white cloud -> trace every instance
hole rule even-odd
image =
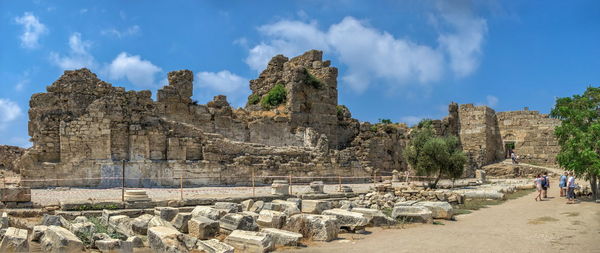
[[[486,96],[487,105],[490,107],[494,107],[498,104],[499,100],[497,97],[491,95],[487,95],[489,96]]]
[[[438,7],[441,13],[441,17],[449,26],[454,31],[440,34],[438,38],[440,45],[447,53],[450,59],[450,67],[457,77],[462,77],[469,75],[475,71],[479,64],[482,52],[481,49],[487,30],[487,22],[483,18],[475,17],[472,13],[469,5],[451,5],[440,0]]]
[[[134,25],[122,30],[118,30],[114,28],[107,29],[102,31],[101,32],[102,35],[110,36],[114,36],[115,37],[120,38],[137,35],[141,33],[141,29],[138,25]]]
[[[248,80],[235,74],[234,74],[227,70],[224,70],[219,72],[201,72],[196,74],[198,83],[200,87],[207,87],[220,92],[229,93],[237,91],[244,88],[248,85]]]
[[[24,79],[22,79],[18,81],[14,88],[17,91],[22,91],[30,82],[30,80],[26,78]]]
[[[40,22],[39,19],[30,12],[25,12],[22,17],[15,17],[15,22],[23,26],[24,32],[20,35],[21,45],[22,47],[31,49],[39,47],[39,39],[41,35],[48,33],[48,30],[45,25]]]
[[[230,103],[235,106],[240,106],[244,104],[246,100],[246,95],[249,94],[248,79],[239,76],[227,70],[223,70],[218,72],[202,72],[196,73],[195,86],[201,88],[205,88],[220,94],[226,95]],[[200,93],[204,93],[207,91],[203,91]]]
[[[50,58],[53,63],[63,69],[76,69],[85,67],[89,68],[93,68],[96,64],[93,56],[88,51],[92,43],[88,41],[82,41],[80,33],[73,33],[69,38],[69,46],[70,50],[67,56],[62,56],[55,52],[50,52]]]
[[[1,130],[7,126],[7,124],[18,118],[21,114],[21,109],[18,105],[18,104],[8,99],[0,98],[0,130]]]
[[[150,61],[141,59],[140,55],[129,55],[125,52],[121,52],[106,68],[105,71],[109,78],[116,80],[125,78],[134,85],[141,87],[155,87],[159,85],[155,81],[155,75],[163,70],[161,68],[151,63]]]
[[[251,68],[258,71],[262,70],[273,56],[279,54],[294,56],[311,49],[318,49],[333,53],[341,63],[348,67],[342,80],[357,92],[362,92],[371,84],[382,81],[391,86],[398,86],[412,84],[427,84],[441,80],[446,72],[451,73],[458,77],[463,77],[473,73],[477,68],[482,54],[481,49],[487,30],[486,20],[472,15],[469,4],[461,8],[439,5],[431,19],[432,23],[439,31],[437,44],[429,45],[416,42],[406,37],[398,37],[369,25],[365,22],[352,17],[346,17],[338,23],[332,25],[327,29],[320,29],[315,21],[307,22],[285,20],[261,26],[258,30],[265,40],[250,48],[248,57],[244,60]]]

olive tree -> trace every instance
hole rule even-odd
[[[406,160],[412,168],[416,171],[418,175],[433,177],[434,181],[429,184],[430,188],[435,188],[442,177],[454,179],[458,178],[463,174],[464,166],[467,159],[465,155],[461,150],[459,141],[456,136],[436,136],[429,120],[424,120],[411,132],[411,140],[405,149],[403,154]]]

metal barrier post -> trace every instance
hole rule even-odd
[[[122,202],[126,201],[125,200],[124,196],[125,192],[125,160],[122,160],[122,195],[121,193],[122,197]]]
[[[183,200],[183,172],[180,172],[180,200]]]
[[[289,194],[291,195],[293,194],[292,185],[292,176],[290,172],[289,177]]]
[[[339,190],[337,190],[341,192],[342,190],[342,181],[341,176],[338,176],[339,184]]]
[[[252,168],[252,179],[251,177],[252,183],[252,196],[255,197],[255,175],[254,168]]]

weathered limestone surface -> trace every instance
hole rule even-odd
[[[189,234],[194,237],[203,240],[209,239],[211,237],[215,236],[219,231],[219,222],[202,216],[197,216],[199,217],[194,217],[188,221],[188,226]]]
[[[247,231],[239,230],[235,230],[225,238],[224,242],[243,252],[256,253],[261,253],[270,251],[273,246],[273,240],[270,234],[262,232]]]
[[[209,240],[198,240],[197,245],[198,249],[202,250],[208,253],[233,253],[235,248],[227,244],[223,243],[216,239],[211,239]]]
[[[292,232],[301,233],[303,237],[311,239],[317,241],[330,241],[336,238],[338,234],[339,230],[337,219],[333,217],[325,215],[301,214],[296,214],[298,215],[291,216],[284,227],[284,229]]]
[[[83,244],[80,239],[68,230],[62,227],[56,226],[49,226],[45,232],[41,240],[41,247],[44,252],[65,252],[69,253],[82,252],[84,248]]]
[[[3,238],[0,242],[0,252],[29,252],[29,245],[27,239],[28,231],[24,229],[20,229],[12,227],[9,227],[6,231]]]
[[[188,252],[186,246],[178,239],[182,235],[176,228],[157,226],[148,229],[148,243],[151,249],[156,252]]]
[[[0,166],[11,167],[20,172],[23,179],[59,178],[72,180],[50,181],[22,181],[25,186],[80,186],[113,187],[122,184],[117,178],[125,171],[127,187],[178,186],[181,170],[196,179],[183,179],[185,185],[232,184],[250,184],[253,171],[257,176],[278,175],[315,176],[333,176],[337,175],[368,177],[376,173],[408,170],[401,153],[409,140],[410,128],[403,124],[372,124],[354,119],[347,107],[338,104],[337,79],[338,69],[330,66],[330,61],[322,60],[322,51],[312,50],[291,59],[281,55],[275,56],[257,79],[250,81],[251,93],[249,103],[243,108],[233,109],[224,95],[217,96],[206,104],[198,104],[192,100],[194,74],[187,69],[168,73],[169,84],[158,90],[157,99],[153,101],[151,91],[128,91],[103,81],[87,69],[68,70],[42,93],[33,94],[30,100],[29,131],[33,145],[22,154],[0,151]],[[449,114],[445,119],[432,121],[436,132],[441,135],[459,135],[464,150],[470,155],[470,168],[475,169],[504,157],[504,142],[515,140],[517,152],[525,159],[537,162],[553,163],[557,150],[552,132],[556,121],[532,112],[517,112],[497,113],[485,106],[460,105],[453,103],[448,106]],[[260,102],[274,86],[280,84],[285,88],[286,101],[275,108],[263,108]],[[536,152],[537,148],[545,145],[551,146]],[[272,179],[264,178],[262,183],[270,183]],[[466,174],[471,176],[473,169]]]

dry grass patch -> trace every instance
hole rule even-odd
[[[547,222],[554,222],[558,221],[558,219],[551,217],[547,216],[543,216],[529,221],[528,224],[543,224]]]

